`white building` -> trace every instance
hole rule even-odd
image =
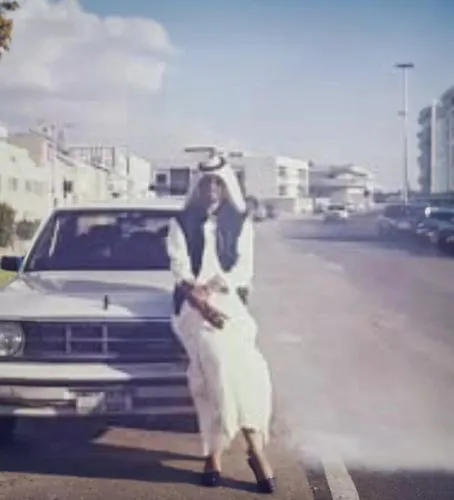
[[[372,202],[372,196],[374,189],[374,180],[372,175],[369,171],[362,167],[351,164],[339,165],[317,165],[311,164],[309,171],[310,194],[313,200],[321,200],[325,202],[344,204],[350,205],[358,209],[367,208]]]
[[[307,207],[309,188],[308,162],[302,160],[285,157],[257,156],[247,155],[240,153],[227,153],[226,157],[234,169],[247,195],[255,197],[260,201],[274,206],[283,211],[296,212]],[[158,195],[161,193],[182,196],[186,194],[193,174],[196,170],[199,163],[220,149],[214,146],[186,148],[182,153],[171,158],[162,158],[153,160],[154,183]]]
[[[152,177],[151,168],[151,162],[128,151],[126,147],[108,146],[73,146],[68,148],[70,156],[74,158],[100,167],[104,169],[108,172],[108,189],[114,196],[129,197],[137,199],[150,197],[152,195],[149,189],[150,183]]]
[[[3,128],[0,132],[0,201],[9,205],[16,211],[16,216],[17,220],[27,219],[32,220],[40,219],[48,213],[52,204],[50,194],[50,180],[49,171],[44,167],[35,163],[26,149],[20,148],[7,142],[7,131]]]
[[[292,213],[299,212],[308,208],[309,196],[309,163],[303,160],[281,156],[242,156],[233,154],[230,159],[231,164],[243,174],[244,183],[247,194],[267,204],[272,205],[279,210]]]
[[[454,86],[445,92],[438,101],[433,103],[432,107],[426,107],[420,112],[418,121],[420,128],[418,135],[420,155],[418,159],[420,171],[419,181],[422,192],[441,193],[454,192]]]
[[[41,132],[37,131],[8,135],[5,131],[3,140],[1,144],[2,158],[0,174],[2,178],[1,193],[1,200],[9,203],[16,211],[19,218],[39,219],[45,216],[53,206],[59,206],[77,201],[90,201],[106,198],[107,194],[107,171],[102,169],[72,158],[51,139]]]

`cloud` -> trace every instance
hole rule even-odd
[[[28,127],[41,119],[74,125],[69,135],[84,141],[120,141],[124,144],[140,145],[144,149],[181,147],[195,136],[200,140],[212,139],[213,134],[208,126],[192,124],[180,116],[170,116],[161,102],[166,77],[179,52],[173,45],[165,27],[152,19],[136,17],[101,17],[84,10],[77,0],[22,0],[20,10],[16,13],[11,51],[0,62],[0,118],[14,127]]]

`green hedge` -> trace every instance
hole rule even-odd
[[[39,226],[40,222],[39,220],[28,220],[24,219],[16,223],[15,233],[20,240],[28,240],[32,239],[36,232]]]

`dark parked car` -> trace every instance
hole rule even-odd
[[[385,238],[396,235],[398,231],[398,226],[399,222],[403,220],[405,216],[406,210],[406,206],[403,204],[393,204],[385,207],[383,213],[378,216],[377,223],[377,230],[380,237]]]
[[[402,204],[397,204],[389,205],[385,208],[383,213],[378,218],[377,223],[379,236],[387,238],[393,236],[413,237],[416,233],[418,225],[425,219],[427,206],[426,204]]]
[[[454,251],[454,208],[446,207],[429,207],[426,211],[426,217],[418,226],[416,230],[419,237],[431,243],[441,250],[450,253]]]

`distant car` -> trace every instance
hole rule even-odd
[[[3,257],[0,264],[3,270],[17,272],[16,278],[0,289],[0,441],[12,437],[17,416],[42,417],[138,414],[161,415],[194,414],[186,378],[187,356],[171,328],[173,279],[170,272],[165,242],[168,221],[182,210],[175,200],[158,199],[137,203],[115,201],[105,204],[55,209],[38,231],[25,257]]]
[[[332,204],[327,206],[324,212],[324,222],[331,222],[344,221],[349,218],[349,211],[346,205],[340,204]]]

